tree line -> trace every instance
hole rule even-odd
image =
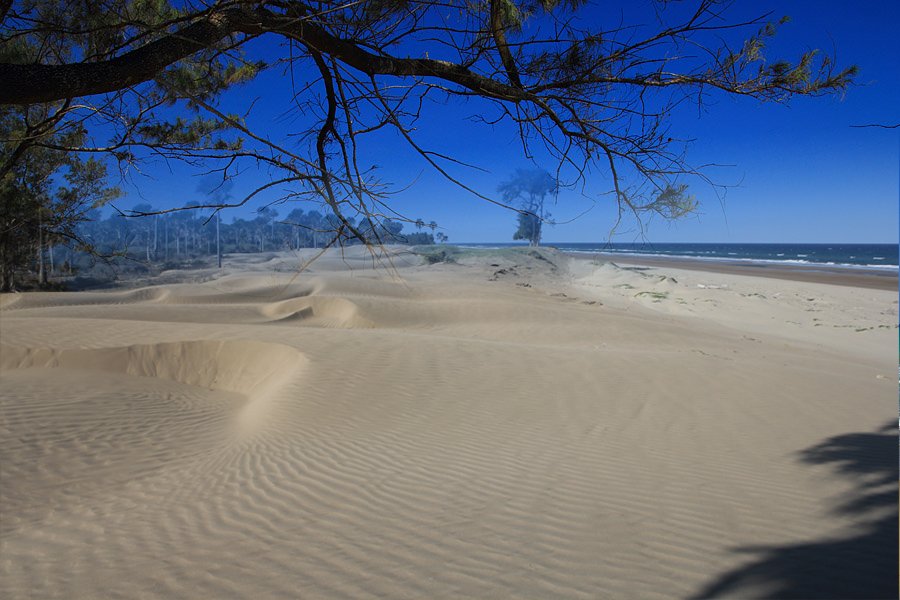
[[[38,215],[31,218],[38,230],[30,236],[17,236],[22,252],[2,253],[4,291],[52,283],[52,277],[69,277],[86,270],[98,261],[114,265],[137,264],[164,269],[196,264],[197,260],[224,254],[273,252],[359,243],[356,239],[335,239],[335,216],[315,210],[294,209],[282,216],[272,206],[259,210],[253,218],[235,217],[227,221],[214,211],[199,209],[190,204],[180,210],[163,212],[146,203],[137,205],[128,214],[116,211],[104,218],[98,208],[91,208],[82,213],[80,223],[66,225],[71,235],[60,235],[52,225],[61,215],[47,219],[45,228]],[[447,241],[447,235],[439,231],[434,221],[427,223],[420,219],[411,223],[411,231],[404,232],[404,222],[388,219],[367,219],[352,220],[371,239],[377,239],[386,244],[424,245]],[[52,208],[31,206],[50,214]]]

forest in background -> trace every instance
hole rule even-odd
[[[184,268],[214,267],[218,249],[221,254],[277,252],[305,248],[322,248],[334,244],[335,217],[297,208],[282,216],[275,208],[267,207],[257,211],[255,218],[234,217],[230,222],[217,218],[213,211],[197,209],[133,216],[115,212],[103,219],[100,210],[91,210],[77,227],[78,238],[83,241],[83,246],[64,243],[47,245],[42,252],[34,248],[32,261],[18,273],[17,280],[22,289],[40,285],[41,273],[45,273],[48,287],[57,288],[72,285],[79,287],[102,284],[127,274],[150,274],[165,270]],[[385,244],[425,245],[448,240],[446,235],[435,231],[437,224],[420,220],[413,222],[408,232],[404,232],[404,223],[388,219],[377,221],[365,219],[356,224],[373,239],[379,239]],[[154,207],[142,203],[128,213],[154,213]],[[340,240],[343,245],[361,243],[355,240]]]

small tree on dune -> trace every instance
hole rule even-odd
[[[513,237],[514,240],[527,240],[531,246],[539,246],[542,236],[542,226],[552,215],[544,208],[547,197],[556,194],[559,187],[556,180],[546,171],[541,169],[518,169],[511,178],[498,185],[498,190],[505,203],[512,205],[517,203],[520,207],[517,216],[518,227]]]

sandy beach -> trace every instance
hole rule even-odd
[[[228,256],[223,269],[164,273],[157,285],[100,291],[0,295],[0,594],[5,598],[847,598],[897,597],[897,292],[895,287],[799,276],[763,277],[726,268],[686,269],[684,264],[632,264],[569,257],[547,250],[470,251],[431,266],[405,248],[395,248],[377,261],[359,247],[328,253],[302,272],[298,269],[311,252]]]
[[[896,269],[863,269],[824,265],[797,266],[788,264],[777,264],[748,261],[704,260],[662,257],[636,256],[598,253],[594,255],[576,254],[568,254],[572,257],[584,260],[598,260],[610,261],[623,265],[636,265],[667,269],[677,269],[758,277],[765,277],[796,281],[896,291],[898,287],[898,274]]]

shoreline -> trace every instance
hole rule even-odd
[[[619,264],[653,267],[663,267],[695,271],[770,278],[795,281],[884,290],[898,290],[898,273],[894,271],[856,270],[847,268],[818,266],[782,265],[766,263],[753,263],[723,260],[719,261],[690,259],[686,258],[648,257],[598,252],[590,253],[560,251],[565,255],[574,259],[589,260],[598,258]]]

